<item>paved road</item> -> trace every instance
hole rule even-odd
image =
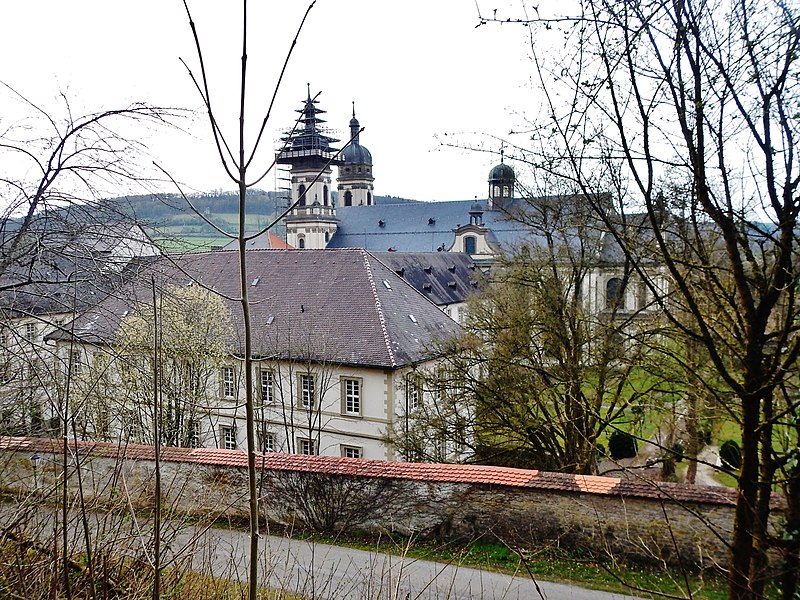
[[[527,577],[516,577],[464,567],[321,544],[275,536],[264,536],[260,541],[260,572],[263,578],[262,584],[292,592],[317,600],[619,600],[632,596],[600,592],[562,584],[532,581]],[[233,579],[246,580],[248,537],[243,531],[218,528],[202,529],[170,523],[167,527],[173,533],[164,535],[163,555],[166,560],[176,555],[190,557],[190,566],[195,570]],[[140,555],[148,546],[150,522],[136,519],[111,517],[103,513],[93,513],[92,534],[97,543],[111,542],[117,552],[127,542],[127,554]],[[26,535],[43,539],[52,535],[53,507],[38,506],[27,510],[12,504],[1,504],[0,521],[7,523],[26,513]],[[73,520],[70,537],[74,552],[80,552],[84,534]]]
[[[289,539],[282,537],[266,536],[260,542],[262,560],[261,567],[268,585],[300,593],[309,597],[336,600],[411,600],[416,599],[479,600],[606,600],[631,598],[621,594],[613,594],[548,582],[535,583],[526,577],[517,577],[451,565]],[[240,532],[214,529],[206,532],[203,546],[215,548],[213,559],[216,572],[233,572],[231,556],[239,557],[236,574],[243,579],[248,536]]]

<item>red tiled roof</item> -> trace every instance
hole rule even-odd
[[[378,477],[417,481],[459,483],[546,490],[557,492],[676,500],[680,502],[731,505],[735,503],[736,493],[732,489],[660,482],[628,480],[621,478],[548,472],[543,471],[479,465],[412,463],[275,453],[257,453],[255,466],[266,470],[311,472],[366,477]],[[162,461],[225,467],[247,468],[247,454],[242,450],[230,450],[210,448],[182,448],[162,447],[160,451]],[[89,442],[69,442],[70,451],[83,455],[103,457],[120,457],[131,460],[155,460],[155,448],[147,445]],[[0,449],[29,452],[60,453],[63,446],[61,440],[0,436]]]

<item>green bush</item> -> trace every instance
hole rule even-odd
[[[616,431],[609,437],[609,451],[612,458],[616,460],[627,458],[634,458],[637,454],[637,446],[636,439],[629,433],[622,431]]]
[[[741,453],[740,448],[737,442],[733,440],[727,440],[721,445],[719,453],[720,459],[724,467],[731,470],[738,470],[741,466]]]

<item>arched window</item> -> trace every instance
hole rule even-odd
[[[464,252],[468,254],[472,255],[477,253],[476,242],[476,238],[473,236],[464,236],[463,242]]]
[[[622,279],[615,277],[608,279],[606,286],[606,308],[611,309],[618,306],[623,307],[622,303],[624,288]]]
[[[298,239],[298,245],[300,249],[304,249],[305,247],[305,239],[301,237],[301,238]]]
[[[304,185],[300,185],[298,189],[299,206],[305,206],[306,204],[305,191],[306,193],[306,186]]]
[[[372,196],[370,192],[367,192],[367,205],[372,205],[373,203]]]
[[[329,232],[325,232],[324,237],[326,244],[329,242],[330,238],[330,234]]]
[[[323,187],[323,204],[324,206],[328,206],[328,186],[326,185],[324,186]]]
[[[349,190],[345,192],[344,197],[344,206],[352,206],[352,194]]]

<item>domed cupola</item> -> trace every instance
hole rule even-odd
[[[350,121],[350,130],[351,140],[341,153],[342,162],[339,167],[338,188],[340,205],[345,206],[368,205],[373,204],[373,192],[372,158],[371,154],[367,148],[360,144],[360,136],[361,126],[355,115],[354,104],[353,106],[353,115]]]
[[[493,167],[490,172],[488,177],[489,189],[489,205],[490,209],[506,209],[513,199],[514,189],[516,181],[515,173],[512,167],[503,162],[504,153],[501,148],[501,163]]]

